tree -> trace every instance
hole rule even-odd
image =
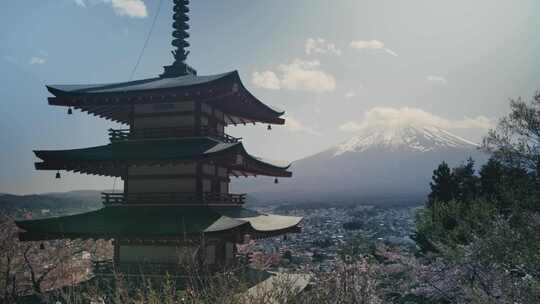
[[[0,214],[0,264],[0,303],[15,303],[22,298],[32,295],[36,298],[43,298],[53,290],[66,286],[71,286],[80,282],[87,280],[92,261],[88,258],[88,254],[97,259],[110,259],[113,250],[108,241],[62,240],[39,242],[20,242],[18,238],[19,230],[11,217]]]
[[[431,193],[429,195],[429,205],[431,206],[435,202],[448,202],[454,199],[455,188],[455,183],[452,174],[451,170],[447,163],[443,161],[433,173],[432,180],[433,180],[430,184],[431,189]]]
[[[480,189],[481,195],[489,199],[496,199],[500,196],[498,196],[499,189],[502,183],[502,178],[504,171],[503,164],[494,158],[490,158],[487,163],[483,165],[479,173],[480,175]]]
[[[11,218],[5,215],[0,215],[0,230],[2,231],[0,239],[0,290],[4,290],[0,296],[0,302],[16,302],[19,294],[22,293],[20,281],[23,279],[21,273],[23,268],[23,264],[20,258],[21,245],[16,240],[17,234],[17,230]]]
[[[507,170],[503,176],[504,198],[506,206],[515,205],[530,211],[540,211],[540,206],[538,202],[540,198],[540,92],[537,92],[530,102],[526,102],[519,98],[510,102],[511,113],[502,119],[494,130],[490,132],[483,142],[483,148],[492,154],[493,158],[502,163]]]
[[[457,167],[452,170],[452,177],[454,181],[454,187],[455,192],[452,196],[459,202],[464,202],[476,199],[478,195],[478,179],[476,175],[475,177],[474,160],[470,157],[465,164]]]
[[[428,202],[426,208],[418,213],[416,239],[419,246],[433,245],[438,251],[430,250],[435,253],[431,266],[439,262],[444,270],[443,278],[454,278],[461,295],[452,298],[454,303],[536,303],[540,297],[540,259],[538,253],[540,247],[540,92],[528,103],[520,99],[511,101],[511,113],[499,122],[498,126],[487,135],[483,142],[483,148],[491,154],[491,158],[481,169],[477,178],[474,171],[474,163],[470,160],[465,164],[452,170],[451,174],[455,184],[455,192],[451,195],[455,200],[442,204]],[[433,197],[439,198],[440,186],[432,182]],[[448,169],[439,171],[437,177],[443,173],[448,177]],[[455,220],[452,225],[445,225],[449,219]]]
[[[511,113],[502,119],[494,130],[490,131],[488,135],[483,142],[483,148],[488,152],[492,153],[493,157],[508,166],[516,168],[523,168],[531,172],[537,176],[540,176],[540,92],[537,92],[533,99],[527,103],[520,98],[511,101],[510,105],[511,109]]]

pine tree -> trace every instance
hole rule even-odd
[[[480,175],[480,187],[481,195],[485,197],[490,200],[493,199],[498,199],[499,195],[498,193],[500,188],[504,171],[503,165],[498,161],[496,159],[490,158],[488,162],[483,166],[479,173]]]
[[[437,169],[433,171],[432,182],[430,183],[431,191],[429,195],[429,205],[427,206],[431,206],[436,202],[448,202],[454,199],[455,189],[455,183],[452,174],[451,170],[447,163],[445,161],[439,165]]]
[[[474,200],[478,197],[478,178],[475,174],[475,170],[474,167],[475,163],[473,159],[469,158],[466,164],[460,166],[453,169],[452,174],[454,180],[455,188],[454,198],[460,202],[466,202]]]

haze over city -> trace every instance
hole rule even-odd
[[[535,33],[540,21],[533,18],[540,5],[535,1],[508,2],[480,1],[326,1],[319,0],[250,2],[234,0],[230,1],[195,1],[191,8],[191,52],[188,62],[202,74],[213,74],[237,69],[247,87],[257,96],[269,104],[286,110],[287,125],[273,128],[270,136],[261,136],[267,126],[227,128],[229,133],[246,139],[245,144],[252,154],[269,159],[291,162],[342,143],[367,126],[414,123],[436,125],[477,143],[508,109],[508,98],[529,97],[535,92],[540,65],[533,63],[533,56],[540,52],[540,40]],[[158,8],[158,1],[45,0],[0,3],[0,52],[1,108],[5,118],[0,121],[0,141],[4,147],[0,157],[3,169],[0,173],[0,192],[17,193],[33,193],[87,189],[108,189],[113,187],[113,179],[68,174],[59,182],[48,172],[34,171],[34,149],[57,149],[105,144],[106,130],[118,125],[75,112],[75,116],[67,116],[64,108],[48,108],[45,84],[129,81]],[[170,31],[172,1],[165,1],[158,15],[155,27],[133,79],[156,77],[170,60]]]

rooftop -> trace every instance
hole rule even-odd
[[[280,118],[284,112],[263,103],[255,97],[244,87],[238,73],[235,71],[227,73],[208,76],[188,75],[170,78],[153,78],[135,81],[104,84],[63,85],[48,85],[47,90],[56,97],[49,98],[49,104],[54,105],[72,107],[115,121],[126,124],[130,123],[131,106],[136,104],[185,102],[189,101],[204,102],[213,106],[225,113],[226,123],[233,124],[253,123],[257,122],[275,124],[284,124],[284,119]]]
[[[161,206],[163,207],[109,207],[86,213],[68,216],[36,220],[16,221],[17,226],[25,231],[20,236],[22,240],[42,240],[63,238],[70,239],[80,238],[85,239],[93,238],[114,239],[177,239],[183,236],[199,236],[203,234],[217,234],[237,230],[243,234],[249,234],[260,238],[277,235],[297,230],[303,218],[263,214],[247,209],[238,207],[222,208]]]
[[[188,137],[186,138],[157,139],[126,141],[121,141],[102,146],[81,149],[48,151],[35,151],[36,156],[43,161],[36,163],[37,170],[59,170],[78,171],[83,173],[113,176],[124,176],[126,165],[144,165],[167,164],[207,159],[218,162],[230,169],[233,175],[261,175],[281,177],[289,177],[293,174],[287,171],[289,166],[280,166],[266,162],[247,153],[242,143],[223,143],[215,139],[207,137]],[[239,163],[238,154],[242,157]]]

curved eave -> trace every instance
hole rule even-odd
[[[275,108],[269,106],[264,103],[254,96],[244,85],[239,75],[238,71],[234,71],[233,74],[236,80],[239,84],[241,88],[241,90],[251,101],[255,103],[262,108],[264,108],[266,112],[277,117],[282,117],[285,113],[285,111]]]
[[[50,151],[44,151],[40,150],[34,151],[35,155],[43,161],[35,164],[36,170],[61,170],[98,175],[124,177],[127,165],[147,165],[179,163],[206,159],[219,160],[233,172],[242,172],[241,174],[281,177],[291,177],[292,173],[286,170],[291,166],[278,166],[261,160],[247,153],[242,143],[229,144],[218,142],[209,138],[190,138],[192,139],[157,141],[144,141],[117,143],[101,146],[82,149]],[[187,140],[197,141],[203,147],[195,149],[191,154],[174,153],[190,144]],[[236,163],[236,155],[242,155],[243,159],[242,163]],[[160,144],[165,144],[162,149],[153,149]],[[150,147],[146,153],[142,152],[146,147]],[[115,145],[124,145],[120,148],[115,148]],[[134,155],[132,151],[138,151]]]
[[[33,220],[15,221],[16,225],[24,232],[19,233],[19,238],[24,241],[35,241],[59,239],[127,239],[168,240],[180,239],[185,237],[196,238],[206,234],[216,235],[248,229],[249,223],[231,218],[223,218],[219,213],[207,208],[151,207],[109,207],[94,211],[80,214],[58,217]]]
[[[273,124],[284,124],[285,120],[281,117],[285,112],[271,108],[259,100],[248,91],[243,84],[237,71],[211,76],[189,76],[190,81],[180,78],[155,78],[124,83],[93,85],[84,85],[62,86],[46,85],[48,91],[56,97],[49,98],[49,105],[73,107],[82,111],[118,122],[128,124],[130,123],[130,106],[135,104],[156,103],[166,103],[188,101],[194,100],[211,104],[226,113],[229,118],[229,124],[238,124],[258,122]]]
[[[292,177],[292,172],[286,170],[290,169],[290,164],[286,166],[281,166],[264,161],[250,154],[246,150],[241,142],[239,148],[242,154],[247,160],[247,164],[253,168],[252,172],[256,175],[278,177]]]
[[[204,235],[227,236],[248,234],[256,238],[272,237],[286,233],[295,233],[301,230],[300,224],[304,220],[299,217],[294,217],[265,214],[242,208],[206,208],[202,207],[186,208],[169,206],[171,207],[111,207],[85,213],[67,216],[34,220],[16,221],[16,225],[24,231],[18,237],[24,241],[37,241],[57,239],[118,239],[161,240],[196,239]]]

